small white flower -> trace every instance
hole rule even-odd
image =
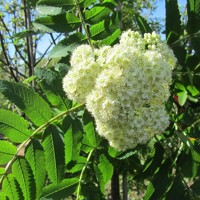
[[[162,133],[169,126],[169,119],[168,114],[165,109],[165,103],[170,94],[169,89],[172,79],[172,70],[175,66],[176,60],[171,49],[161,41],[159,36],[155,32],[144,34],[143,38],[138,32],[129,30],[121,34],[120,43],[112,47],[108,46],[93,50],[89,45],[81,45],[75,50],[71,58],[71,69],[63,80],[63,87],[69,98],[80,103],[85,103],[87,108],[95,118],[96,124],[96,128],[99,134],[104,137],[109,141],[110,145],[119,150],[124,150],[133,148],[139,144],[145,143],[156,134]]]

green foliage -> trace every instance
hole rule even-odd
[[[5,177],[5,179],[3,183],[2,189],[4,194],[10,199],[16,200],[23,199],[24,199],[24,196],[23,195],[20,187],[19,184],[16,179],[12,174],[9,174],[9,175]]]
[[[0,155],[1,161],[0,159],[0,164],[5,164],[16,154],[17,148],[13,145],[11,145],[13,144],[6,141],[0,141]]]
[[[48,186],[44,188],[43,193],[41,197],[41,200],[52,198],[50,199],[61,199],[67,197],[71,195],[75,192],[77,185],[77,184],[79,180],[76,178],[70,178],[68,179],[64,179],[61,183],[54,185],[56,184],[51,184]]]
[[[75,30],[81,25],[80,20],[75,14],[71,13],[67,13],[65,14],[61,14],[54,16],[48,16],[39,18],[34,21],[34,26],[41,30],[48,32],[54,32],[52,31],[61,32],[66,32],[66,30],[70,31],[70,32]]]
[[[171,120],[171,124],[166,132],[151,139],[148,143],[123,152],[119,152],[113,148],[102,138],[98,135],[93,117],[88,112],[83,105],[78,105],[68,99],[62,88],[62,79],[67,72],[71,53],[79,45],[87,42],[93,46],[114,45],[119,39],[121,32],[121,26],[124,20],[117,0],[96,1],[92,0],[67,1],[61,0],[38,0],[37,9],[41,15],[34,22],[35,27],[43,31],[62,32],[66,36],[51,50],[50,57],[58,59],[58,64],[45,68],[36,68],[34,76],[35,89],[28,88],[29,80],[23,84],[6,81],[0,81],[0,91],[14,106],[13,112],[4,109],[0,109],[0,131],[3,136],[0,142],[0,180],[1,186],[0,199],[17,200],[71,199],[107,199],[110,194],[108,190],[111,181],[113,186],[113,174],[123,176],[123,182],[127,173],[129,178],[128,182],[130,194],[135,188],[143,195],[137,199],[168,199],[186,199],[191,200],[200,198],[199,179],[200,171],[199,122],[200,115],[199,98],[200,93],[199,74],[200,59],[199,48],[199,26],[200,0],[187,0],[188,22],[182,21],[177,1],[166,0],[166,34],[167,42],[172,48],[177,58],[177,67],[174,72],[171,96],[166,104]],[[134,18],[139,29],[142,34],[154,30],[149,24],[148,20],[141,16],[139,12],[134,11]],[[16,35],[20,37],[29,36],[32,32],[26,32]],[[133,197],[137,198],[135,192]],[[124,190],[124,195],[128,192]]]
[[[48,121],[51,117],[51,111],[47,103],[37,94],[31,89],[27,87],[24,85],[12,82],[5,81],[1,81],[0,84],[0,92],[7,98],[22,110],[28,117],[36,126],[39,126]]]
[[[62,136],[59,132],[57,128],[55,126],[51,125],[45,131],[43,136],[43,140],[42,144],[44,149],[46,161],[49,161],[45,163],[47,168],[46,168],[49,178],[52,183],[60,183],[64,175],[64,144]]]
[[[35,182],[32,171],[29,164],[28,163],[23,157],[17,157],[15,161],[12,166],[12,173],[18,182],[23,193],[24,199],[31,200],[35,199],[36,198],[35,196],[36,190],[35,186]]]
[[[71,101],[66,98],[65,95],[64,91],[62,89],[62,79],[63,77],[54,70],[49,70],[51,69],[46,70],[42,68],[36,68],[35,70],[36,78],[37,76],[39,80],[39,84],[44,93],[45,93],[46,97],[51,104],[53,106],[62,111],[67,109],[71,107]]]
[[[172,43],[179,39],[180,35],[182,34],[181,23],[180,14],[178,6],[178,4],[177,0],[166,0],[166,35],[168,44]]]
[[[66,130],[64,137],[65,149],[65,163],[67,164],[71,161],[75,161],[78,157],[81,149],[81,145],[82,137],[83,137],[80,125],[80,123],[77,118],[73,120],[71,117],[68,116],[64,119],[63,124],[64,130]]]
[[[45,166],[46,163],[45,160],[44,150],[43,150],[42,146],[38,140],[32,139],[28,145],[25,152],[25,157],[31,168],[34,176],[36,187],[36,199],[40,199],[39,198],[42,193],[42,188],[44,187],[46,178],[46,172],[45,167],[41,167],[41,166]]]
[[[138,25],[142,34],[147,33],[151,33],[152,31],[152,30],[145,18],[141,17],[143,16],[137,15],[136,14],[135,18]]]
[[[28,129],[29,125],[28,122],[18,115],[8,110],[1,109],[0,112],[0,130],[2,134],[7,137],[10,141],[18,143],[20,143],[27,139],[31,135],[31,131]]]

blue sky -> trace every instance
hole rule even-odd
[[[157,0],[158,4],[157,2],[157,6],[158,6],[155,13],[153,14],[157,17],[165,18],[165,0]],[[181,7],[186,5],[186,2],[188,1],[184,0],[178,0],[178,2]]]

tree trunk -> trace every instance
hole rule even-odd
[[[126,173],[124,174],[123,175],[122,185],[123,195],[123,200],[128,200],[128,193],[127,180],[127,173]]]
[[[120,200],[120,194],[119,179],[119,175],[117,171],[115,170],[113,174],[113,176],[111,182],[111,200]]]

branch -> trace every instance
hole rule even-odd
[[[19,75],[25,78],[27,78],[27,76],[26,76],[20,72],[16,69],[10,66],[8,66],[10,70],[13,70],[14,71]],[[0,68],[6,72],[6,73],[10,74],[10,72],[3,67],[1,65]],[[2,60],[0,59],[1,62],[5,65],[7,65],[7,63],[6,63]]]
[[[18,47],[17,46],[16,44],[15,46],[13,39],[12,40],[12,35],[11,35],[9,30],[6,25],[2,17],[0,15],[0,21],[2,22],[3,26],[8,34],[12,42],[12,44],[13,44],[15,49],[19,55],[22,60],[28,65],[28,63],[21,53]]]
[[[14,75],[13,68],[11,66],[9,59],[7,55],[5,46],[4,45],[4,39],[2,34],[1,33],[0,31],[0,40],[2,48],[2,51],[4,55],[6,61],[6,65],[9,66],[10,71],[9,75],[11,72],[11,75],[14,79],[17,83],[19,81],[15,74]]]
[[[39,59],[35,64],[36,67],[41,60],[42,60],[49,50],[53,44],[52,42],[42,55]]]
[[[55,41],[62,35],[60,34],[54,39],[51,33],[50,35],[52,38],[53,43],[50,43],[49,47],[48,47],[40,58],[35,64],[36,67],[37,65],[44,57],[47,53],[49,49],[50,49],[53,44],[55,45],[56,44]]]
[[[50,36],[52,40],[54,45],[56,45],[56,40],[54,38],[52,33],[50,33]]]

